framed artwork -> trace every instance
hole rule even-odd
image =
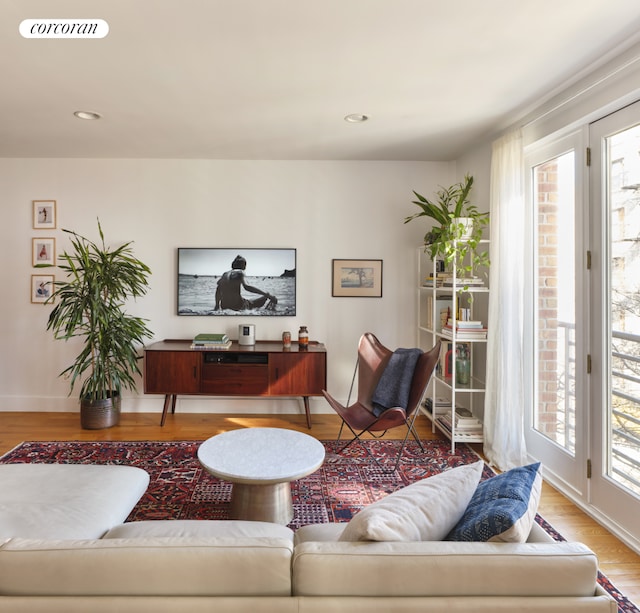
[[[56,200],[32,200],[33,212],[33,229],[56,229]]]
[[[339,259],[332,259],[332,297],[382,297],[382,260],[371,260],[357,259],[353,260]]]
[[[49,266],[55,264],[55,238],[43,238],[37,237],[32,239],[32,264],[34,267],[41,266]]]
[[[206,247],[202,248],[177,248],[177,315],[184,316],[296,316],[296,248],[230,248]]]
[[[31,303],[45,303],[54,291],[54,285],[55,279],[53,275],[31,275]]]

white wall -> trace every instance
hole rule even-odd
[[[68,398],[68,382],[57,376],[74,357],[77,345],[54,340],[45,327],[51,306],[30,303],[30,275],[43,272],[31,267],[31,237],[55,236],[59,252],[69,244],[61,228],[68,228],[97,240],[96,219],[99,215],[107,241],[115,245],[133,239],[135,254],[153,270],[149,294],[130,306],[130,312],[146,317],[157,341],[166,338],[190,338],[198,332],[223,330],[235,338],[239,321],[257,324],[257,339],[279,339],[285,328],[295,334],[300,324],[307,324],[311,338],[326,343],[328,354],[328,389],[345,401],[354,363],[356,342],[362,332],[372,330],[389,347],[415,345],[416,251],[427,228],[420,220],[404,226],[403,218],[414,211],[412,189],[428,194],[455,181],[455,163],[388,162],[155,160],[0,159],[0,175],[3,221],[0,231],[2,306],[0,322],[0,410],[48,411],[77,410],[76,392]],[[176,248],[180,246],[296,247],[298,276],[297,316],[292,318],[180,317],[176,315]],[[331,293],[331,258],[383,258],[383,298],[332,298]],[[178,411],[300,412],[302,404],[296,400],[182,398],[179,402]],[[58,227],[54,231],[32,230],[31,200],[57,199]],[[124,411],[161,411],[162,397],[143,395],[139,384],[139,394],[125,398]],[[323,412],[331,410],[322,398],[312,400],[312,411]]]

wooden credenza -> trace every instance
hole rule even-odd
[[[303,398],[308,428],[311,428],[309,397],[322,395],[322,390],[326,388],[326,350],[323,344],[310,340],[308,348],[300,348],[296,342],[292,342],[291,348],[284,348],[281,342],[269,341],[258,341],[252,346],[241,346],[236,342],[227,350],[190,349],[190,340],[165,340],[151,345],[144,350],[144,392],[150,394],[164,394],[165,398],[161,421],[163,426],[170,406],[174,414],[177,395],[244,396],[284,397],[299,396]]]

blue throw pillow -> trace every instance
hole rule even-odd
[[[537,510],[540,498],[542,482],[540,462],[522,467],[518,467],[481,482],[478,486],[463,516],[445,539],[449,541],[492,541],[525,542],[530,532]]]

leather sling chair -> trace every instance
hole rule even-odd
[[[426,395],[428,385],[440,354],[440,341],[430,350],[421,354],[417,361],[411,380],[407,404],[406,408],[396,406],[388,408],[376,415],[372,400],[378,383],[394,352],[386,347],[371,332],[365,332],[360,339],[356,365],[346,405],[342,405],[324,389],[323,393],[330,405],[342,419],[340,430],[337,438],[339,442],[345,424],[354,436],[337,453],[341,453],[354,442],[362,443],[361,436],[366,432],[377,438],[381,438],[390,429],[400,426],[405,426],[407,430],[393,468],[397,470],[410,432],[424,452],[423,446],[413,426],[415,419],[419,412],[419,408]],[[355,381],[357,373],[357,399],[353,404],[349,404]],[[367,446],[363,444],[364,450],[382,467],[379,460],[372,455]]]

